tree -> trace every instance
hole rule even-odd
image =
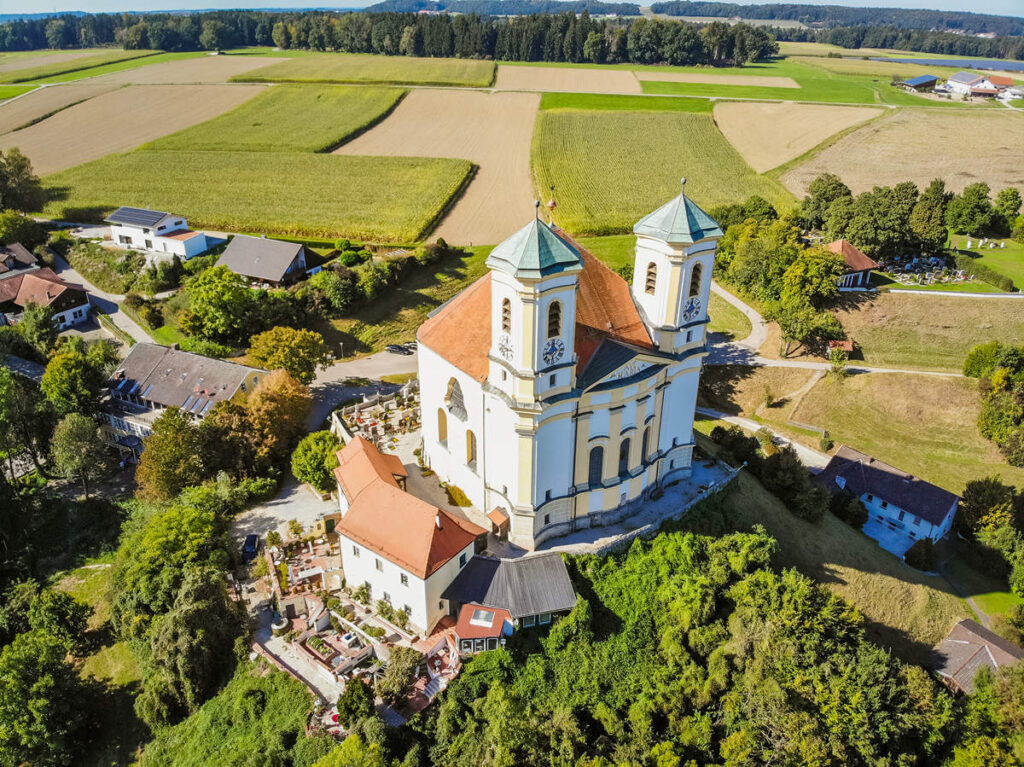
[[[48,401],[34,382],[5,368],[0,368],[0,436],[4,437],[4,444],[8,451],[8,459],[12,459],[15,450],[25,449],[29,454],[37,470],[42,474],[41,457],[45,454],[53,426],[53,415]]]
[[[60,639],[40,631],[33,631],[20,635],[0,653],[0,736],[0,765],[56,765],[73,763],[77,746],[83,741],[76,737],[85,720],[84,689],[77,672],[65,659],[67,648]]]
[[[175,496],[186,486],[198,484],[205,477],[199,430],[190,417],[177,408],[172,407],[165,410],[153,423],[151,433],[144,441],[144,447],[136,474],[140,497],[152,500],[166,500]]]
[[[858,497],[839,492],[831,498],[830,508],[837,517],[856,529],[861,529],[868,520],[869,514],[865,505]]]
[[[0,243],[7,244],[19,243],[31,251],[46,240],[42,226],[32,219],[14,210],[0,210]]]
[[[274,24],[271,35],[273,44],[278,48],[284,50],[290,47],[291,36],[287,25],[283,22],[279,21]]]
[[[230,46],[232,37],[231,30],[224,22],[215,19],[202,22],[201,32],[199,38],[199,43],[205,50],[220,50]]]
[[[29,612],[32,605],[41,591],[38,582],[34,580],[25,580],[14,584],[8,588],[0,602],[0,647],[9,644],[17,635],[30,631]]]
[[[591,31],[588,35],[584,44],[583,51],[583,55],[586,60],[593,63],[604,64],[608,57],[609,49],[607,40],[602,32],[596,31]]]
[[[934,571],[936,565],[935,560],[935,555],[933,541],[929,538],[921,538],[914,542],[911,546],[905,553],[904,558],[907,564],[916,569],[928,572]]]
[[[968,482],[962,494],[954,520],[955,525],[960,534],[969,539],[974,538],[983,520],[997,514],[1012,514],[1016,494],[1013,487],[1003,483],[997,475]]]
[[[331,431],[320,431],[309,434],[300,441],[292,456],[291,465],[293,475],[301,482],[306,482],[322,492],[329,492],[335,485],[333,470],[338,464],[337,452],[342,445]]]
[[[829,312],[816,310],[804,296],[788,296],[783,300],[766,304],[765,318],[778,323],[780,327],[782,347],[780,351],[783,357],[787,357],[792,350],[794,343],[810,347],[816,343],[832,338],[839,338],[842,334],[842,328],[837,318]]]
[[[17,326],[18,331],[27,343],[31,345],[38,355],[43,359],[47,358],[57,342],[59,331],[54,316],[54,311],[52,307],[29,302],[25,309]]]
[[[39,179],[34,173],[29,159],[17,147],[12,147],[6,153],[0,152],[0,208],[9,209],[26,213],[41,210],[46,200],[46,194]]]
[[[186,289],[190,307],[182,322],[184,330],[206,339],[231,342],[240,339],[251,320],[249,315],[253,300],[245,278],[233,272],[225,266],[215,266],[202,272],[190,280]]]
[[[947,205],[952,195],[946,192],[944,180],[935,178],[929,185],[915,204],[909,220],[910,227],[926,252],[936,253],[945,245],[948,235],[945,219]]]
[[[978,235],[986,233],[991,230],[996,221],[997,214],[989,199],[990,189],[989,184],[982,182],[977,182],[966,187],[960,195],[954,197],[948,204],[946,214],[946,223],[955,233]]]
[[[353,678],[347,683],[343,692],[337,702],[337,711],[340,725],[349,729],[363,718],[373,715],[374,711],[374,696],[370,686],[358,678]]]
[[[88,480],[100,476],[108,470],[108,454],[100,435],[99,429],[94,421],[88,417],[79,413],[69,413],[56,426],[51,442],[51,454],[58,471],[66,476],[76,478],[82,482],[84,496],[88,499]]]
[[[110,341],[100,341],[86,346],[79,338],[66,340],[48,363],[42,377],[41,388],[56,414],[61,416],[74,412],[91,415],[98,411],[100,398],[107,381],[107,375],[117,359],[115,348]]]
[[[322,336],[315,331],[285,327],[276,327],[252,337],[247,354],[251,363],[269,370],[283,369],[304,385],[313,382],[317,368],[325,369],[333,362],[333,357]]]
[[[283,370],[277,370],[264,377],[253,392],[246,406],[249,435],[258,467],[271,470],[290,453],[300,436],[306,429],[306,422],[311,406],[311,396],[308,389]]]
[[[304,526],[298,519],[293,519],[288,522],[287,526],[289,535],[292,540],[297,540],[301,538],[304,532]]]
[[[813,247],[800,252],[797,258],[786,270],[782,276],[781,299],[785,301],[803,298],[818,308],[827,300],[838,295],[838,280],[845,272],[845,265],[842,256],[832,252],[824,247]]]
[[[385,767],[387,762],[380,746],[375,743],[366,744],[358,734],[348,735],[342,743],[329,753],[314,763],[313,767]]]
[[[45,35],[48,47],[52,49],[57,49],[66,47],[67,41],[67,24],[63,18],[53,18],[47,22],[45,29]]]
[[[83,645],[89,617],[94,613],[92,607],[75,599],[70,594],[57,589],[52,588],[42,591],[33,601],[29,609],[28,618],[32,630],[42,631],[64,642],[69,650],[79,650]]]
[[[398,646],[391,651],[388,666],[382,678],[378,681],[377,692],[382,698],[393,701],[401,698],[412,681],[416,667],[425,660],[421,653],[410,647]]]
[[[996,197],[994,206],[997,213],[1004,221],[1004,226],[1007,231],[1011,230],[1021,209],[1022,199],[1019,190],[1013,187],[1008,187],[1001,190]]]
[[[842,181],[839,177],[833,174],[822,174],[812,181],[808,188],[808,194],[801,203],[800,216],[806,227],[811,229],[820,228],[824,225],[826,215],[831,204],[839,198],[852,198],[852,192]]]

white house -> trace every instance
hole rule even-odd
[[[383,600],[409,615],[409,622],[419,630],[428,631],[450,611],[442,593],[474,556],[477,538],[487,531],[405,492],[402,488],[407,473],[397,456],[382,453],[364,438],[357,436],[338,452],[339,466],[335,469],[342,517],[333,530],[339,537],[343,567],[347,585],[354,590],[363,584],[369,588],[371,601]]]
[[[129,207],[121,207],[105,219],[110,225],[112,241],[121,247],[180,256],[184,260],[204,253],[211,246],[205,234],[189,230],[186,218],[165,212]]]
[[[924,538],[938,541],[949,531],[960,499],[954,494],[865,454],[843,445],[839,449],[822,472],[816,477],[816,481],[834,494],[843,493],[860,499],[868,510],[869,518],[863,529],[866,534],[878,541],[883,548],[901,557],[916,540]]]
[[[536,217],[492,251],[487,262],[489,272],[431,315],[418,332],[424,461],[444,480],[461,488],[477,508],[510,518],[509,541],[531,550],[544,540],[594,525],[611,523],[635,513],[649,493],[690,474],[696,395],[706,349],[707,308],[716,244],[723,234],[717,224],[683,193],[637,223],[634,275],[632,286],[560,230]]]
[[[950,76],[947,80],[947,88],[957,94],[966,95],[970,95],[977,91],[986,91],[998,92],[994,84],[990,82],[988,78],[982,75],[962,71]]]
[[[51,307],[54,313],[53,318],[58,329],[62,331],[87,321],[91,307],[89,295],[82,286],[66,282],[48,267],[33,266],[22,269],[6,269],[0,273],[0,325],[17,323],[25,309],[31,304]]]

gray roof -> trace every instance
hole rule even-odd
[[[543,613],[569,611],[576,605],[576,595],[561,555],[553,552],[514,559],[500,559],[478,556],[472,558],[442,594],[442,598],[461,603],[474,603],[489,607],[506,609],[515,618]]]
[[[14,373],[19,374],[36,382],[40,383],[45,370],[44,366],[32,361],[13,355],[0,355],[0,366],[6,367]]]
[[[860,496],[866,493],[874,495],[935,525],[940,525],[959,497],[950,492],[842,444],[822,472],[814,479],[833,493],[841,491],[835,479],[841,476],[845,481],[845,491]]]
[[[162,407],[177,407],[194,415],[203,416],[218,402],[229,400],[244,384],[251,388],[267,371],[150,343],[137,343],[132,349],[113,375],[108,385],[112,393],[130,395],[153,402]]]
[[[106,222],[124,225],[151,228],[155,227],[164,219],[172,214],[165,212],[133,207],[122,206],[116,210],[105,219]]]
[[[956,624],[946,637],[933,649],[935,670],[964,692],[973,693],[975,676],[981,668],[988,668],[994,672],[1004,666],[1012,665],[1024,658],[1024,649],[1006,640],[972,620],[964,620]]]
[[[6,246],[0,245],[0,275],[8,274],[13,271],[31,269],[36,267],[36,257],[23,246],[19,243],[12,243]]]
[[[723,236],[722,230],[713,219],[685,195],[685,187],[686,179],[682,179],[683,190],[680,195],[674,198],[653,212],[645,216],[634,225],[634,233],[653,237],[668,243],[691,244],[707,238]]]
[[[275,282],[279,282],[283,279],[292,263],[302,253],[303,245],[296,243],[238,234],[234,236],[217,262],[217,266],[225,266],[237,274],[253,278]]]
[[[949,82],[955,82],[968,85],[974,84],[984,79],[984,76],[964,71],[961,71],[947,78]]]
[[[600,344],[597,350],[587,363],[583,371],[577,375],[577,388],[585,390],[618,368],[624,365],[638,355],[638,351],[621,343],[605,338]]]
[[[582,256],[577,248],[558,235],[554,227],[535,217],[524,227],[512,235],[493,249],[486,262],[488,268],[502,270],[518,278],[537,279],[571,269],[583,269]]]

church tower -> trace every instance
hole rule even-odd
[[[567,390],[573,388],[575,363],[574,342],[578,276],[583,267],[582,257],[576,249],[557,234],[554,228],[536,217],[524,227],[496,247],[485,264],[491,270],[492,318],[489,383],[517,402],[534,402],[555,390]]]
[[[632,294],[655,343],[660,350],[671,353],[678,352],[690,344],[703,343],[713,264],[717,243],[723,234],[717,223],[686,196],[684,178],[681,194],[640,220],[633,228],[637,237],[632,286]]]

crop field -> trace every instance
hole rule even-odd
[[[631,71],[619,69],[531,66],[517,66],[499,65],[497,79],[494,88],[504,90],[519,90],[607,93],[637,94],[641,93],[641,86],[636,77]]]
[[[715,103],[710,100],[698,98],[670,97],[660,97],[640,95],[614,95],[579,93],[546,92],[541,95],[540,109],[545,110],[573,109],[580,110],[629,111],[663,111],[712,112]]]
[[[27,69],[45,65],[52,65],[59,64],[89,56],[95,55],[97,51],[93,49],[84,49],[80,50],[11,52],[0,54],[0,75],[5,75],[13,71]]]
[[[166,85],[162,86],[139,86],[114,90],[63,110],[51,117],[24,129],[0,137],[0,148],[18,147],[31,159],[36,174],[47,175],[116,152],[127,150],[156,138],[204,121],[238,105],[259,93],[262,86],[204,85]],[[162,183],[154,178],[150,183]]]
[[[832,73],[850,75],[864,75],[889,79],[894,75],[906,79],[921,75],[934,75],[942,77],[949,73],[940,68],[910,63],[880,61],[850,58],[808,57],[800,60],[805,63],[814,65]]]
[[[120,204],[179,211],[196,226],[221,230],[332,238],[341,236],[377,241],[406,242],[416,240],[434,221],[471,171],[471,163],[461,160],[414,158],[354,157],[311,153],[134,151],[104,158],[43,179],[52,199],[43,212],[52,217],[96,221]]]
[[[598,235],[630,231],[636,221],[679,193],[680,178],[688,176],[687,194],[704,208],[743,200],[755,193],[786,209],[792,204],[792,198],[777,182],[756,174],[718,130],[709,115],[678,112],[544,111],[539,114],[533,139],[532,164],[536,188],[546,199],[551,185],[555,185],[556,222],[573,233]]]
[[[31,86],[24,86],[0,85],[0,102],[2,102],[27,93],[34,88]]]
[[[95,78],[96,82],[116,84],[180,84],[225,83],[237,76],[266,65],[275,59],[227,55],[214,56],[192,53],[190,54],[166,54],[175,57],[153,62],[138,62],[143,66],[135,66],[111,72]]]
[[[0,135],[13,131],[39,121],[61,110],[112,90],[117,86],[110,85],[83,84],[41,88],[0,108]]]
[[[93,50],[77,51],[66,54],[54,54],[33,59],[21,59],[16,64],[12,62],[8,65],[15,68],[4,70],[0,68],[0,83],[13,83],[33,81],[70,72],[77,72],[112,63],[147,57],[155,52],[146,50],[94,49]],[[32,62],[32,66],[20,66],[24,61]]]
[[[336,150],[338,154],[355,155],[459,158],[472,161],[477,167],[477,173],[433,234],[455,244],[496,244],[526,224],[534,215],[534,199],[530,171],[530,145],[540,97],[533,93],[494,93],[432,89],[418,89],[412,91],[382,123]]]
[[[403,89],[348,86],[320,86],[282,85],[269,88],[256,97],[213,119],[146,145],[145,149],[178,150],[288,151],[318,152],[331,150],[350,137],[373,125],[387,115],[405,93]]]
[[[258,82],[319,82],[442,85],[458,85],[484,87],[492,84],[494,73],[494,62],[467,59],[417,58],[366,54],[323,53],[297,56],[266,67],[267,58],[253,58],[249,60],[262,68],[234,77],[235,81]]]
[[[881,114],[882,110],[873,108],[807,104],[726,101],[714,103],[714,118],[719,129],[755,171],[762,173],[803,155],[831,136]]]
[[[996,190],[1009,186],[1024,187],[1024,122],[1019,114],[1003,109],[982,111],[902,110],[871,123],[849,134],[784,175],[781,181],[796,195],[803,196],[811,182],[822,173],[836,173],[855,193],[871,189],[876,185],[892,185],[909,179],[923,188],[934,178],[944,178],[948,189],[960,192],[967,184],[985,180]],[[941,147],[936,141],[941,136]]]
[[[708,84],[713,85],[756,86],[778,88],[800,88],[799,84],[790,77],[717,74],[685,73],[673,72],[654,72],[647,70],[641,70],[636,73],[638,79],[642,81],[649,81]]]

